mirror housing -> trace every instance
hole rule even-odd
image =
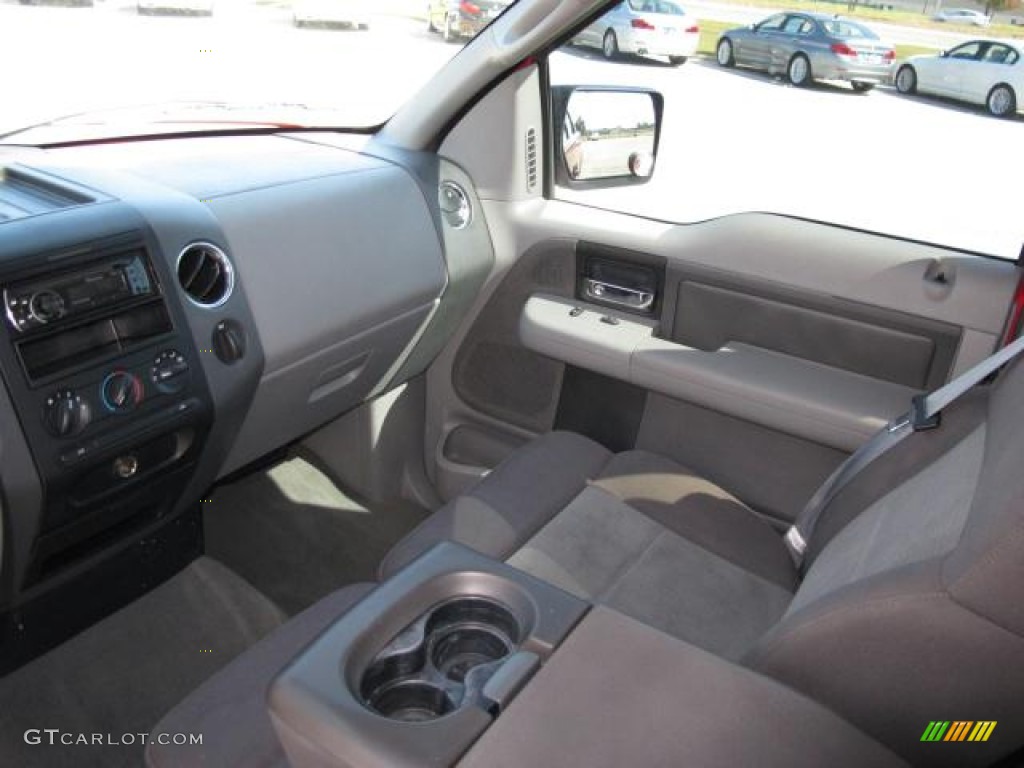
[[[658,92],[642,88],[557,86],[552,88],[552,124],[549,131],[554,181],[560,186],[578,189],[614,187],[646,183],[654,172],[660,133],[663,99]]]

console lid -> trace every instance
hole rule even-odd
[[[756,765],[761,767],[848,766],[861,768],[904,765],[903,761],[830,711],[774,681],[669,636],[605,607],[594,607],[514,701],[465,755],[459,766],[497,768],[504,766],[566,765],[617,768],[624,765],[673,766],[698,765],[705,768]]]

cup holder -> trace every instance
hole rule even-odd
[[[434,667],[447,679],[460,683],[464,682],[467,672],[472,668],[505,658],[513,651],[508,640],[498,633],[488,629],[472,627],[464,628],[457,626],[441,633],[433,641],[431,660]]]
[[[415,681],[401,681],[376,690],[367,703],[371,709],[386,717],[406,722],[420,722],[437,718],[449,713],[454,709],[452,700],[444,689],[427,682]]]
[[[418,722],[439,718],[453,711],[463,704],[491,673],[484,669],[470,673],[491,664],[491,672],[508,656],[515,652],[523,634],[521,624],[507,607],[491,599],[479,597],[463,597],[450,600],[435,606],[397,635],[374,659],[362,676],[360,693],[366,706],[382,716],[401,721]]]

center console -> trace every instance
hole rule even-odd
[[[272,721],[292,766],[451,765],[487,730],[588,611],[589,604],[549,584],[457,544],[443,542],[383,584],[330,627],[274,680],[268,698]]]
[[[440,543],[373,590],[339,619],[274,678],[267,697],[269,715],[292,768],[352,768],[422,766],[490,766],[756,765],[772,768],[905,765],[899,758],[822,705],[775,680],[660,631],[601,604],[592,605],[513,568],[454,543]],[[193,701],[190,713],[207,711]],[[253,736],[237,728],[242,739]]]

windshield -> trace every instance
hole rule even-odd
[[[0,3],[0,28],[5,32],[0,54],[6,72],[0,134],[70,115],[81,115],[58,131],[27,137],[35,142],[132,134],[230,125],[327,125],[362,127],[380,124],[511,3],[494,1],[406,0],[76,0],[25,0]]]

